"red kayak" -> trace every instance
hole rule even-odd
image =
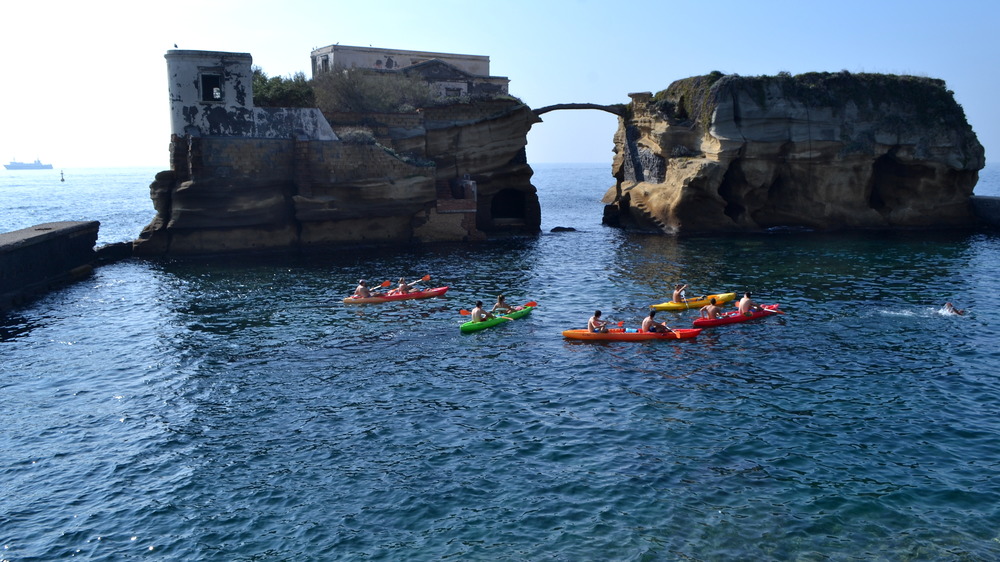
[[[607,332],[592,332],[586,329],[575,329],[563,331],[562,334],[566,339],[593,341],[637,341],[686,339],[695,337],[702,331],[698,329],[678,329],[671,332],[644,332],[631,329],[627,330],[619,328],[620,329],[611,329]]]
[[[355,304],[378,303],[390,302],[394,301],[435,297],[444,295],[449,287],[445,286],[423,290],[415,290],[407,293],[397,294],[379,294],[368,297],[357,297],[353,296],[343,299],[344,304]]]
[[[770,305],[761,305],[764,310],[758,311],[754,311],[749,315],[745,315],[735,311],[723,315],[716,319],[697,318],[692,322],[695,327],[702,328],[744,322],[780,313],[778,310],[779,304],[774,304]]]

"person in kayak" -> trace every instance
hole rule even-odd
[[[608,322],[604,320],[601,320],[602,312],[601,310],[596,310],[593,316],[588,321],[588,331],[595,333],[607,333],[608,330],[607,326]]]
[[[495,312],[503,314],[509,313],[515,310],[515,308],[506,303],[504,294],[497,295],[497,300],[491,310],[491,313]]]
[[[738,306],[740,314],[747,316],[752,316],[754,312],[757,312],[765,310],[761,306],[755,303],[751,298],[751,292],[747,291],[741,299]]]
[[[480,300],[476,300],[475,306],[472,310],[470,314],[470,322],[481,322],[495,317],[491,312],[486,312],[483,307],[483,302]]]
[[[668,332],[672,332],[673,330],[663,322],[656,321],[654,317],[657,310],[651,310],[648,316],[643,321],[641,327],[641,331],[646,332],[656,332],[661,333]]]
[[[672,296],[672,302],[677,303],[684,303],[684,290],[689,286],[686,284],[675,284],[674,290]]]
[[[403,277],[399,278],[398,287],[389,292],[389,294],[406,294],[412,291],[413,287],[419,282],[416,281],[412,283],[407,283]]]
[[[358,298],[367,298],[371,296],[369,288],[367,287],[366,280],[362,279],[358,280],[358,285],[354,292],[353,297]]]
[[[718,306],[715,298],[713,297],[707,305],[703,306],[700,310],[700,314],[701,318],[713,319],[718,319],[722,313],[722,308]]]

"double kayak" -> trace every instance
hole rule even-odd
[[[605,333],[595,332],[585,329],[575,329],[563,331],[562,334],[566,339],[592,341],[638,341],[661,340],[673,340],[694,338],[703,330],[699,329],[677,329],[672,332],[648,332],[620,328],[612,329]]]
[[[694,308],[700,308],[709,304],[712,298],[716,298],[716,304],[720,304],[734,300],[737,294],[733,293],[723,293],[683,299],[680,303],[672,301],[651,305],[651,308],[658,311],[679,311]]]
[[[744,322],[773,315],[779,313],[778,308],[780,304],[774,304],[770,305],[762,305],[763,310],[757,311],[753,311],[748,315],[742,314],[736,311],[725,314],[716,319],[698,318],[693,321],[693,325],[700,328],[716,326]]]
[[[449,287],[446,286],[423,290],[417,290],[399,294],[381,294],[368,297],[357,297],[353,296],[343,299],[344,304],[359,304],[380,303],[404,300],[430,298],[444,295],[447,291]]]
[[[476,322],[466,322],[460,325],[460,331],[463,333],[469,333],[485,329],[521,318],[529,314],[536,307],[532,306],[526,306],[521,309],[511,312],[501,316],[496,316],[492,318]]]

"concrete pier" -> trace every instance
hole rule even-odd
[[[970,199],[974,212],[979,219],[987,225],[994,228],[1000,228],[1000,197],[978,196],[973,196]]]
[[[54,286],[89,275],[92,271],[95,254],[94,248],[98,235],[99,221],[86,221],[74,222],[66,221],[40,224],[29,228],[0,234],[0,311],[9,309],[31,296],[45,291]]]

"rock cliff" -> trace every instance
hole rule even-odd
[[[511,98],[430,108],[411,114],[328,115],[337,140],[174,135],[171,142],[172,170],[159,173],[149,189],[157,215],[134,243],[135,255],[181,255],[255,251],[281,251],[368,243],[375,244],[473,240],[495,235],[538,233],[541,213],[525,155],[526,133],[538,119],[527,106]]]
[[[615,137],[616,153],[613,170],[617,183],[605,196],[605,223],[617,226],[674,233],[757,231],[777,227],[802,227],[816,229],[958,227],[976,223],[969,201],[985,160],[984,150],[944,81],[922,77],[840,73],[745,77],[717,73],[679,80],[657,94],[633,94],[629,115],[622,119]]]

